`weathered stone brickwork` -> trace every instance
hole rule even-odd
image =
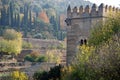
[[[88,4],[84,9],[83,6],[78,7],[80,8],[74,7],[75,8],[71,9],[70,5],[68,6],[67,13],[67,19],[65,21],[68,26],[67,31],[67,64],[71,64],[78,50],[77,47],[79,45],[86,44],[87,42],[88,37],[89,39],[90,34],[90,30],[101,21],[104,21],[108,16],[112,16],[115,14],[113,13],[118,13],[120,10],[120,9],[116,8],[111,6],[105,5],[103,3],[99,6],[98,6],[95,4],[94,3],[92,7],[91,8]]]

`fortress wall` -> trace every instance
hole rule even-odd
[[[109,16],[113,16],[117,13],[120,12],[120,9],[110,6],[106,5],[105,6],[102,2],[102,4],[98,6],[95,4],[91,5],[93,6],[91,8],[88,4],[86,7],[80,6],[79,8],[75,6],[72,10],[69,4],[69,7],[68,5],[67,14],[67,19],[65,20],[68,26],[67,31],[67,63],[68,65],[71,64],[74,58],[75,57],[78,50],[78,48],[77,47],[83,44],[80,42],[85,41],[83,42],[84,44],[86,40],[87,42],[88,37],[89,39],[91,29],[97,25],[101,24],[100,23],[100,22],[104,22]]]
[[[88,5],[87,4],[85,8],[82,6],[79,7],[79,8],[75,6],[72,10],[70,6],[69,6],[67,10],[67,17],[74,18],[79,18],[92,17],[96,17],[105,16],[103,17],[110,15],[108,14],[118,13],[120,10],[119,8],[116,8],[111,6],[105,5],[102,3],[102,4],[98,6],[95,4],[94,3],[92,7],[91,7]]]

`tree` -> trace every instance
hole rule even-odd
[[[50,22],[53,26],[54,31],[58,31],[59,30],[57,20],[55,17],[56,16],[51,16],[50,21]]]
[[[61,62],[61,59],[62,53],[57,50],[58,49],[52,49],[54,50],[49,50],[46,52],[47,62],[54,62],[58,64],[62,63]]]
[[[14,22],[13,15],[13,11],[14,7],[13,2],[10,2],[9,9],[9,24],[12,28],[14,23],[12,22]]]
[[[28,24],[27,25],[28,21],[28,15],[29,9],[29,5],[26,3],[24,6],[24,25],[27,26]]]
[[[79,47],[79,51],[76,56],[75,60],[73,61],[72,65],[68,66],[67,68],[65,67],[62,71],[63,73],[62,80],[71,80],[69,79],[74,80],[94,80],[95,75],[94,77],[93,73],[94,75],[94,70],[93,72],[92,68],[90,68],[89,64],[89,60],[94,51],[94,47],[90,47],[85,45],[83,45]]]
[[[9,0],[2,0],[0,1],[4,4],[2,5],[7,5],[9,2]]]
[[[33,47],[31,43],[29,42],[23,41],[22,44],[22,48],[25,49],[32,49]]]
[[[20,53],[22,48],[22,34],[19,32],[14,31],[16,30],[11,29],[7,29],[4,34],[3,37],[3,38],[0,42],[0,48],[1,46],[0,51],[3,52],[4,52],[8,54],[16,55]]]
[[[92,32],[89,40],[89,44],[92,45],[96,46],[101,44],[107,41],[111,38],[111,36],[118,33],[119,31],[120,33],[120,22],[119,24],[120,18],[119,20],[120,16],[119,18],[120,14],[119,13],[114,15],[117,15],[112,17],[111,17],[103,23],[99,24],[99,26],[95,26],[95,27]]]
[[[26,56],[25,55],[25,60],[32,62],[46,62],[46,56],[40,55],[38,52],[34,51],[32,52],[30,53],[32,54],[30,54]]]
[[[61,71],[62,67],[61,65],[57,66],[54,66],[56,67],[50,68],[51,69],[47,72],[48,71],[39,72],[41,71],[35,72],[33,76],[34,80],[60,80],[61,75]]]
[[[20,40],[22,38],[22,34],[21,33],[16,31],[13,29],[6,29],[4,33],[3,34],[3,38],[6,40]]]
[[[49,19],[45,11],[43,11],[39,14],[38,18],[39,16],[39,20],[40,19],[46,23],[49,23]]]
[[[22,72],[18,71],[13,71],[15,72],[12,72],[10,76],[11,78],[11,80],[28,80],[28,78],[26,74]]]

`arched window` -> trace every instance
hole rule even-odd
[[[84,42],[85,46],[87,44],[87,40],[85,38]]]
[[[87,45],[87,40],[85,39],[81,39],[79,42],[79,43],[82,47],[83,43],[85,45]]]
[[[81,39],[80,44],[81,45],[83,45],[83,39]]]

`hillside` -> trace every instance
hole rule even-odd
[[[73,6],[71,7],[76,6],[84,5],[88,4],[91,5],[91,3],[87,1],[81,0],[62,0],[0,0],[0,11],[1,9],[0,16],[0,35],[2,35],[5,29],[8,28],[13,28],[17,30],[17,31],[21,31],[23,33],[23,37],[33,38],[46,39],[53,39],[64,40],[64,39],[66,36],[66,28],[64,28],[65,25],[64,21],[66,13],[67,6],[70,4]]]
[[[65,12],[66,12],[67,7],[69,4],[73,6],[71,7],[76,6],[78,6],[83,5],[83,6],[87,5],[91,5],[92,3],[88,1],[80,0],[37,0],[35,1],[33,0],[33,5],[35,5],[34,9],[33,7],[34,11],[37,9],[38,10],[37,8],[39,8],[39,10],[48,9],[46,10],[52,9],[56,11],[54,12],[58,12],[58,14]]]

